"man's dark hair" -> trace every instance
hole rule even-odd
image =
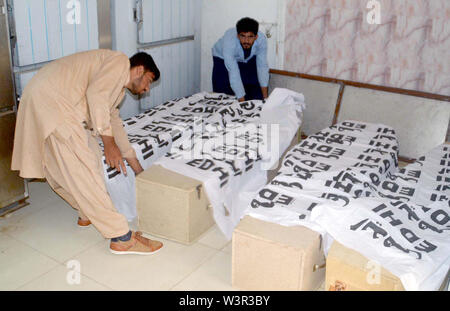
[[[153,59],[152,56],[144,52],[140,52],[133,55],[130,59],[130,66],[131,68],[142,65],[144,67],[145,71],[149,71],[153,73],[155,77],[153,81],[157,81],[158,80],[160,76],[160,72]]]
[[[251,18],[247,17],[245,17],[238,21],[236,25],[238,35],[239,34],[243,32],[251,32],[257,35],[259,27],[259,23],[255,20]]]

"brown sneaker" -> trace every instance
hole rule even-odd
[[[110,245],[110,249],[111,253],[116,254],[128,254],[149,255],[153,254],[157,252],[162,248],[163,244],[159,241],[151,240],[142,236],[142,232],[133,232],[130,240],[125,242],[121,241],[115,242],[111,241]]]
[[[77,223],[79,227],[83,228],[90,227],[88,226],[92,223],[88,220],[85,220],[79,217],[78,216],[78,221]]]

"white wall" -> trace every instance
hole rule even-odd
[[[202,6],[202,28],[201,59],[201,91],[212,91],[212,86],[211,77],[213,64],[211,50],[216,41],[222,36],[227,29],[234,27],[239,19],[247,16],[256,19],[260,24],[260,31],[265,32],[265,30],[270,28],[270,24],[277,23],[279,12],[279,2],[283,0],[204,0]],[[268,41],[269,47],[268,58],[270,68],[276,67],[279,60],[276,52],[277,48],[278,26],[272,26],[270,31],[272,36]]]
[[[183,0],[182,12],[175,10],[180,2],[172,0],[171,4],[167,1],[158,1],[144,0],[144,27],[149,34],[153,23],[161,23],[162,18],[164,22],[164,28],[172,31],[166,32],[168,36],[156,39],[164,39],[192,34],[192,28],[188,34],[187,30],[176,23],[180,14],[186,14],[194,20],[194,28],[195,38],[193,50],[188,53],[190,59],[180,63],[187,58],[183,54],[181,58],[174,52],[186,53],[183,47],[189,44],[185,42],[172,44],[168,50],[166,46],[160,47],[153,47],[147,51],[154,57],[157,65],[161,72],[161,79],[151,86],[150,93],[144,96],[139,104],[137,97],[127,92],[121,108],[121,118],[127,118],[139,114],[141,109],[147,109],[179,96],[186,96],[200,91],[200,42],[201,38],[200,31],[201,10],[199,0]],[[133,18],[133,10],[136,5],[136,0],[111,0],[112,10],[112,33],[113,49],[121,51],[130,57],[138,51],[137,34],[137,25]],[[179,80],[186,70],[184,65],[189,65],[193,67],[190,75],[184,82]],[[155,27],[155,34],[160,33],[162,25]],[[172,16],[174,20],[170,21],[162,15]],[[168,51],[168,53],[162,62],[160,56]],[[157,8],[157,12],[150,12],[152,7]],[[173,60],[167,59],[169,55],[174,55]],[[185,88],[186,80],[190,84]],[[176,86],[177,90],[168,89]],[[152,24],[152,17],[155,19]],[[152,41],[150,36],[149,41]]]
[[[113,50],[121,51],[130,57],[137,52],[137,26],[133,19],[133,9],[135,6],[135,0],[111,0],[111,8],[112,46]],[[124,119],[139,114],[140,112],[139,100],[134,96],[127,92],[121,107],[121,117]]]

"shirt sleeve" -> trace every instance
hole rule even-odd
[[[257,70],[258,80],[261,87],[268,87],[269,79],[269,67],[267,61],[267,40],[265,36],[263,35],[264,36],[261,41],[260,46],[258,50],[256,61],[257,66]]]
[[[114,108],[111,113],[110,118],[111,116],[111,123],[114,139],[121,153],[124,158],[135,158],[137,157],[134,149],[131,145],[129,141],[128,136],[124,128],[122,119],[120,117],[120,112],[118,108]]]
[[[224,62],[229,74],[230,85],[235,94],[237,98],[241,98],[245,96],[245,91],[240,74],[239,66],[238,65],[236,59],[234,55],[235,47],[235,38],[233,38],[233,33],[229,33],[224,39],[223,52]]]
[[[106,58],[103,63],[100,69],[94,76],[89,83],[86,93],[86,97],[94,132],[97,134],[107,136],[114,136],[111,121],[111,109],[119,96],[128,78],[130,65],[128,57],[124,54],[120,53]]]

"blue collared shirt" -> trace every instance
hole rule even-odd
[[[224,36],[216,42],[212,49],[212,55],[223,59],[226,67],[229,73],[230,85],[238,99],[245,96],[245,91],[240,74],[239,68],[237,62],[242,62],[247,63],[252,57],[256,55],[256,59],[258,80],[261,87],[267,87],[269,80],[269,67],[267,61],[267,38],[262,32],[258,31],[258,37],[252,46],[250,55],[248,58],[244,58],[244,52],[237,34],[237,29],[234,27],[225,32]]]

